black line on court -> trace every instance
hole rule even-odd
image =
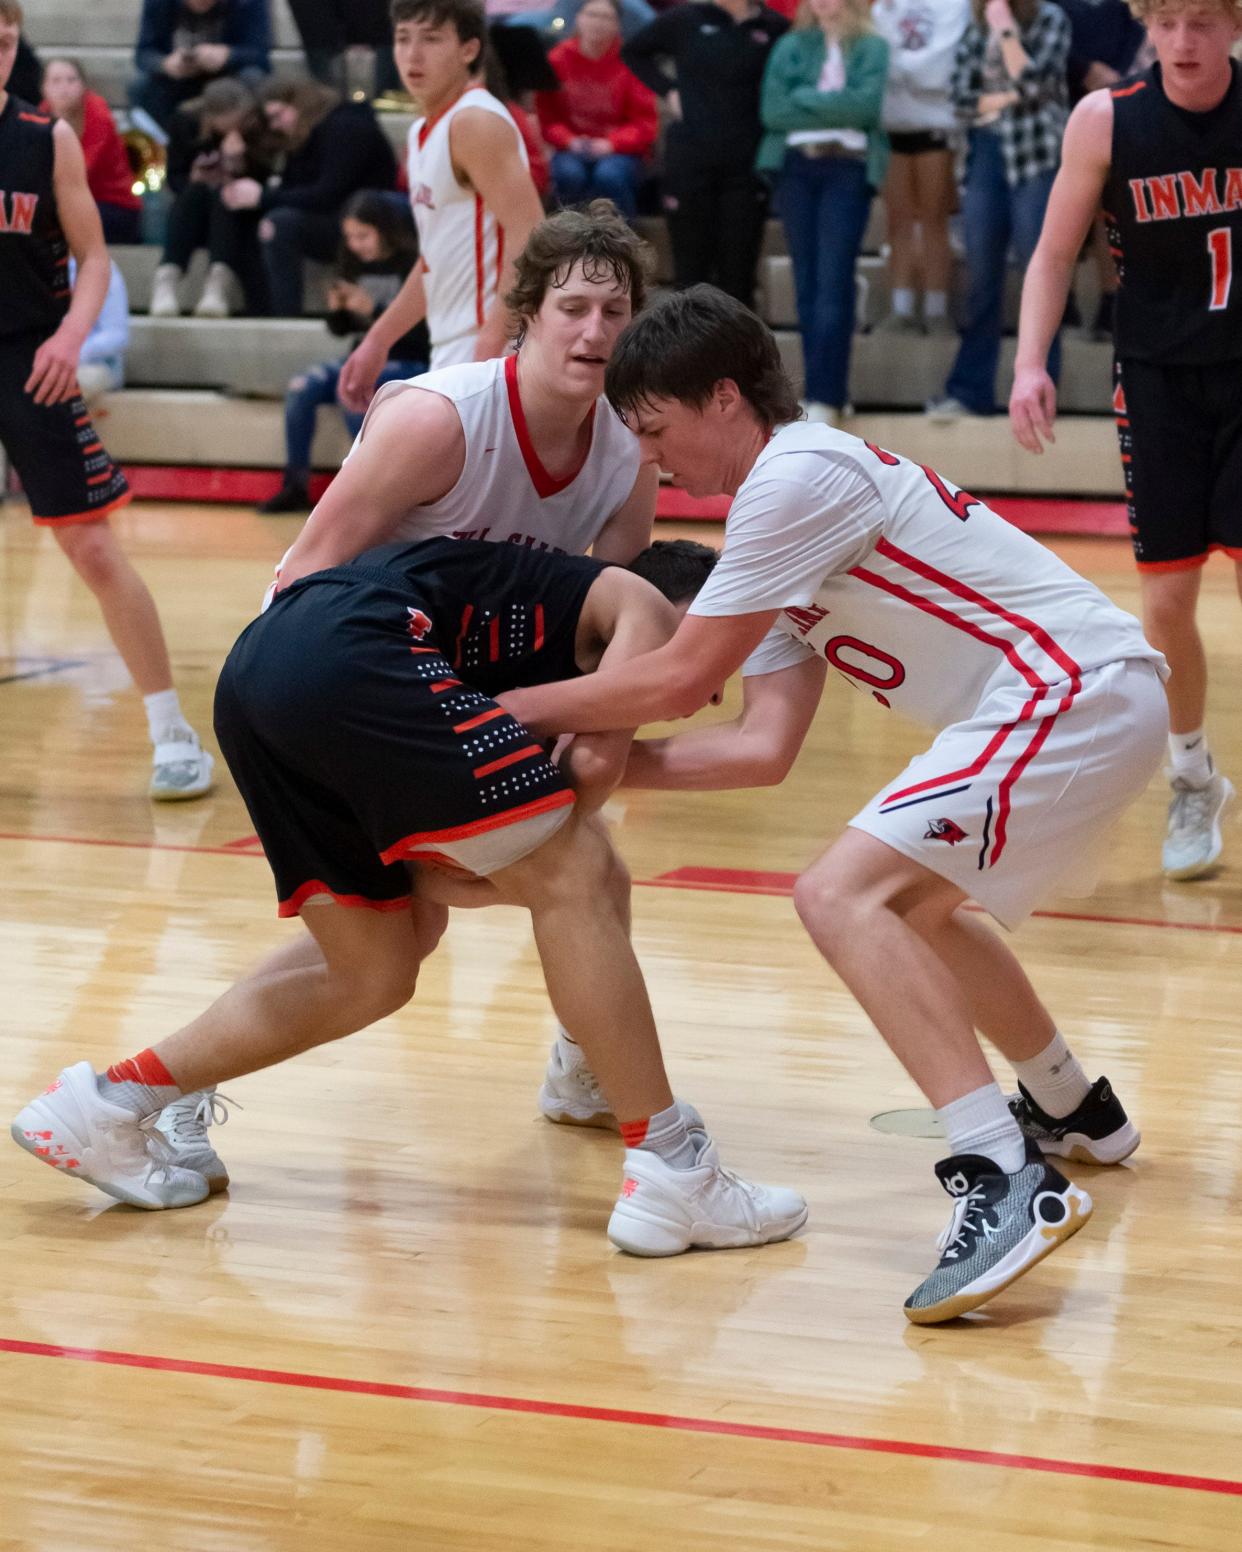
[[[0,676],[0,686],[86,666],[86,660],[50,660],[42,666],[24,671]]]

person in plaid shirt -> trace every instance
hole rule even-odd
[[[950,421],[964,414],[989,415],[995,412],[995,384],[1002,332],[1006,266],[1011,243],[1024,267],[1034,252],[1060,156],[1061,141],[1068,113],[1067,70],[1071,28],[1063,10],[1046,0],[973,0],[974,18],[958,47],[951,89],[957,112],[971,125],[962,210],[968,274],[968,295],[961,344],[942,397],[927,406],[933,420]],[[1048,350],[1048,369],[1054,380],[1059,372],[1059,336]]]

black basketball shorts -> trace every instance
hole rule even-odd
[[[0,337],[0,441],[20,478],[36,524],[56,525],[96,521],[129,501],[131,494],[123,473],[113,463],[97,435],[84,401],[78,396],[57,405],[38,405],[25,389],[36,351],[47,336],[41,332],[26,332]]]
[[[1242,562],[1242,361],[1202,366],[1167,366],[1129,359],[1116,362],[1114,403],[1126,486],[1131,535],[1139,570],[1154,572],[1188,569],[1203,565],[1212,551],[1219,550]]]
[[[534,737],[491,699],[460,681],[433,639],[410,639],[410,589],[322,572],[288,588],[241,636],[224,665],[216,690],[214,730],[275,876],[280,916],[298,915],[308,901],[319,899],[381,911],[402,909],[412,896],[407,864],[420,862],[485,876],[521,859],[545,841],[568,818],[574,798],[567,781]]]

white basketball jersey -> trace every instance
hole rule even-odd
[[[640,458],[638,442],[601,395],[591,410],[591,442],[582,466],[568,477],[554,478],[545,470],[531,441],[517,388],[518,356],[446,367],[403,382],[388,383],[378,392],[371,408],[412,387],[440,394],[454,404],[463,429],[466,450],[462,473],[455,486],[439,501],[412,508],[388,537],[413,541],[439,536],[518,543],[563,554],[585,554],[609,518],[627,501],[639,474]]]
[[[771,672],[816,654],[875,699],[937,729],[968,719],[995,690],[1021,691],[1020,720],[1054,714],[1085,671],[1116,660],[1149,659],[1163,669],[1163,657],[1145,641],[1139,623],[1045,548],[930,469],[830,427],[793,424],[775,433],[739,490],[728,517],[723,557],[690,609],[695,615],[722,616],[781,609],[779,620],[745,665],[747,674]]]
[[[522,137],[504,105],[482,86],[472,86],[433,119],[419,118],[409,130],[407,166],[411,204],[418,231],[427,301],[427,321],[434,350],[477,333],[495,299],[505,258],[504,233],[478,194],[459,183],[452,162],[449,131],[454,117],[464,109],[480,109],[500,116],[512,131],[525,167],[528,159]]]

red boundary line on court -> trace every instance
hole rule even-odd
[[[892,1439],[878,1438],[516,1397],[447,1390],[112,1351],[72,1347],[0,1338],[0,1351],[27,1356],[59,1358],[119,1366],[496,1411],[635,1426],[845,1450],[942,1460],[1242,1497],[1242,1481]]]
[[[791,894],[796,874],[686,867],[653,878],[633,880],[634,886],[785,897]],[[186,853],[263,859],[264,853],[256,846],[257,838],[244,837],[220,846],[180,845],[144,841],[0,831],[0,841],[8,840]],[[1031,915],[1036,918],[1242,936],[1242,925],[1181,922],[1162,919],[1044,910],[1035,910]]]

